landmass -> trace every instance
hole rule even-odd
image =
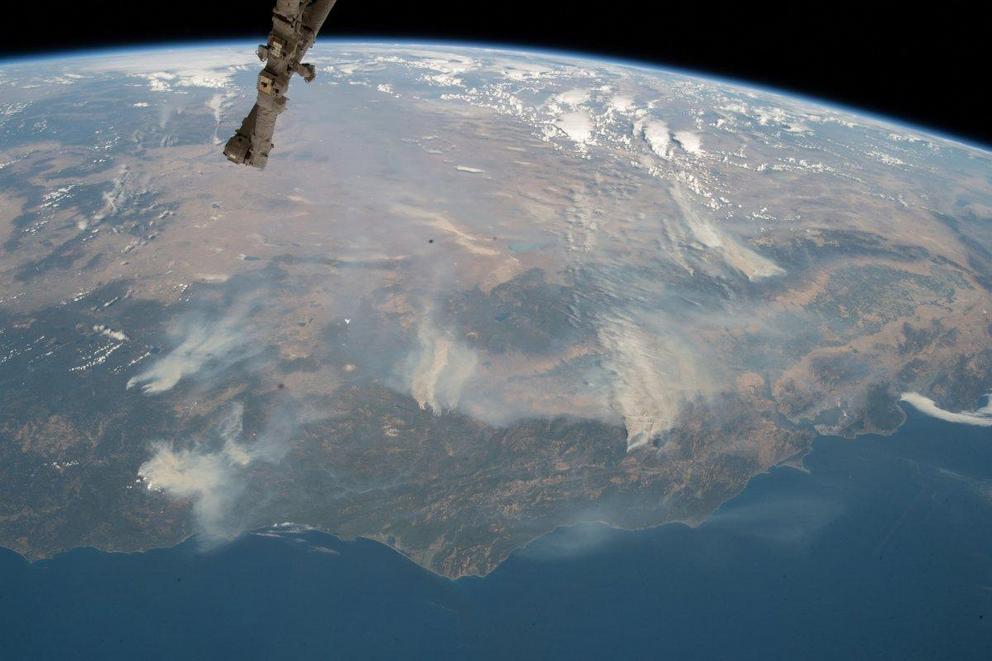
[[[299,114],[288,113],[280,159],[254,179],[216,157],[216,138],[235,118],[224,110],[250,91],[248,63],[201,65],[202,58],[61,60],[47,81],[7,66],[0,73],[18,100],[0,115],[0,543],[33,560],[81,546],[130,551],[172,545],[194,534],[209,543],[284,521],[385,542],[432,571],[451,577],[488,573],[522,545],[558,527],[593,520],[628,529],[702,520],[764,470],[802,456],[819,433],[849,437],[894,431],[905,419],[899,401],[908,392],[977,420],[992,379],[992,163],[989,152],[783,97],[680,76],[576,60],[494,51],[365,47],[318,52],[322,75]],[[305,112],[310,136],[289,126]]]

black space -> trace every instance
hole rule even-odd
[[[873,111],[992,145],[992,128],[983,102],[989,66],[989,24],[980,3],[951,0],[922,5],[901,3],[891,8],[872,6],[867,2],[764,2],[613,0],[597,3],[538,0],[469,1],[339,0],[323,33],[325,37],[393,37],[492,42],[572,50],[637,59],[769,85]],[[4,9],[5,27],[0,57],[88,47],[242,37],[261,39],[267,33],[272,0],[144,0],[55,0],[39,4],[9,3]]]

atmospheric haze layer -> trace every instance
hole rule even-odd
[[[804,455],[817,433],[847,436],[895,430],[905,418],[899,400],[955,423],[991,424],[984,397],[992,382],[992,156],[986,151],[800,99],[676,73],[562,55],[452,46],[334,43],[313,50],[319,78],[294,90],[265,173],[231,167],[217,150],[250,105],[258,66],[247,44],[68,57],[0,66],[0,397],[0,542],[33,559],[82,545],[127,551],[174,543],[194,533],[212,541],[284,521],[386,542],[426,567],[449,576],[486,573],[527,542],[562,525],[594,520],[629,528],[701,520],[767,468]]]

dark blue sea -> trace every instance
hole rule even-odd
[[[202,553],[194,540],[172,549],[127,555],[81,549],[32,565],[10,551],[0,550],[0,659],[426,658],[594,659],[992,659],[992,430],[943,423],[911,412],[905,426],[892,437],[820,438],[802,470],[781,467],[753,480],[746,490],[697,529],[674,525],[628,533],[593,525],[562,529],[521,550],[488,577],[449,581],[423,570],[385,546],[288,528],[248,535],[220,549]]]

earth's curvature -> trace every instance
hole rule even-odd
[[[992,381],[992,156],[987,151],[804,100],[658,70],[559,55],[466,47],[336,43],[317,47],[318,80],[294,85],[267,170],[259,172],[227,164],[219,148],[250,108],[258,66],[249,44],[62,57],[0,66],[0,543],[35,559],[80,545],[125,551],[172,544],[194,533],[213,540],[284,521],[387,542],[424,566],[449,576],[488,572],[522,544],[560,525],[593,520],[627,528],[701,519],[768,467],[803,456],[817,432],[849,436],[893,430],[903,422],[900,398],[930,414],[974,425],[992,425],[983,397]]]

